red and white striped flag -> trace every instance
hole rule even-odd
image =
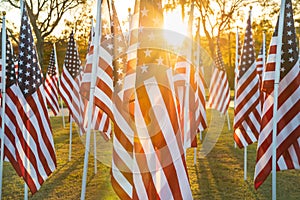
[[[83,120],[84,103],[83,102],[80,93],[80,68],[81,70],[79,56],[76,44],[74,38],[73,31],[70,36],[66,53],[64,63],[63,70],[61,76],[60,82],[59,93],[62,98],[66,104],[70,112],[70,114],[81,130],[81,133],[84,133],[85,131]]]
[[[262,80],[263,66],[264,66],[263,59],[264,61],[263,56],[263,50],[264,52],[263,46],[262,46],[257,57],[256,62],[256,67],[257,73],[259,76],[260,82],[260,84]]]
[[[237,144],[240,148],[245,147],[252,143],[257,141],[257,138],[260,131],[260,123],[261,119],[260,115],[261,111],[260,100],[259,79],[256,68],[254,43],[253,43],[251,23],[251,17],[250,13],[247,22],[247,26],[245,32],[244,42],[237,76],[236,93],[234,109],[234,139]]]
[[[113,45],[114,43],[113,64],[114,68],[113,75],[114,85],[113,102],[114,126],[113,149],[111,176],[111,183],[114,190],[121,199],[133,199],[133,185],[134,187],[133,178],[133,144],[135,127],[132,115],[132,100],[126,96],[134,87],[134,81],[132,81],[135,76],[135,71],[128,71],[127,64],[127,46],[124,35],[121,31],[119,22],[113,1],[112,3],[112,24],[113,22],[112,30],[114,34]],[[120,51],[122,47],[123,52],[119,52],[118,48]],[[132,42],[135,42],[132,37]]]
[[[134,98],[134,117],[136,129],[134,135],[133,162],[133,180],[134,184],[133,199],[192,199],[192,195],[189,182],[185,160],[183,142],[181,138],[181,131],[177,109],[177,104],[174,93],[172,68],[169,63],[167,54],[162,49],[138,47],[137,52],[136,78]],[[140,1],[139,6],[139,25],[138,40],[139,44],[148,43],[150,41],[160,43],[162,39],[163,35],[153,34],[154,37],[148,37],[155,28],[162,28],[163,20],[163,10],[160,0],[153,1]]]
[[[50,57],[49,64],[44,85],[45,92],[46,96],[46,100],[48,105],[51,109],[53,113],[55,116],[57,115],[59,111],[58,94],[58,66],[55,60],[55,49],[53,46]]]
[[[284,18],[283,33],[278,32],[278,21],[271,41],[266,69],[264,69],[262,88],[266,95],[263,106],[262,115],[261,132],[258,139],[257,156],[254,179],[255,188],[258,188],[265,180],[272,170],[272,144],[273,120],[276,120],[277,124],[277,144],[276,148],[277,164],[276,170],[296,169],[300,169],[300,115],[299,111],[300,103],[300,89],[299,85],[300,81],[299,68],[299,52],[297,46],[293,15],[292,5],[291,0],[286,0],[285,5],[281,5],[281,9],[284,9]],[[280,66],[280,81],[278,87],[278,96],[274,96],[274,86],[276,58],[276,50],[278,37],[282,37],[281,65]],[[278,102],[277,115],[277,119],[274,119],[273,114],[273,106],[276,99]]]
[[[174,83],[174,87],[179,104],[179,114],[180,120],[183,136],[184,148],[197,147],[197,139],[196,135],[198,131],[203,131],[207,127],[206,122],[205,96],[204,84],[204,80],[201,71],[189,63],[184,57],[179,56],[175,65],[173,79]],[[187,112],[184,110],[187,109]]]
[[[230,100],[230,96],[229,85],[225,68],[220,49],[219,50],[219,45],[217,45],[217,49],[215,61],[215,66],[210,84],[209,92],[210,94],[208,103],[208,107],[213,108],[217,110],[223,114],[226,114],[227,111],[229,106]]]
[[[16,85],[15,66],[13,61],[12,48],[11,42],[7,38],[6,43],[6,57],[3,59],[6,59],[6,81],[5,85],[6,89],[5,95],[5,113],[4,118],[5,122],[4,133],[4,154],[5,158],[10,162],[16,171],[19,176],[22,176],[21,171],[17,159],[17,155],[16,144],[15,140],[18,138],[17,131],[19,127],[15,117],[18,113],[18,109],[13,102],[17,98],[18,94],[22,95],[20,90],[18,86]],[[2,71],[2,58],[1,58],[0,66]],[[0,123],[2,123],[2,116],[0,116]],[[2,47],[0,50],[0,55],[2,55]],[[2,95],[0,100],[3,101]],[[0,109],[2,114],[2,106]],[[3,80],[1,76],[1,81]],[[1,89],[2,91],[2,86]],[[1,104],[2,105],[2,101]]]
[[[18,132],[18,138],[15,142],[18,153],[17,158],[20,168],[22,176],[33,194],[40,188],[42,184],[56,168],[56,158],[52,133],[51,127],[46,105],[45,95],[42,82],[43,77],[38,62],[29,20],[25,6],[22,11],[19,51],[18,84],[22,94],[18,93],[17,99],[12,100],[18,109],[18,113],[14,113],[21,131],[22,132]]]

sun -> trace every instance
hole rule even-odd
[[[183,21],[182,18],[181,13],[181,9],[182,8],[178,7],[174,9],[169,11],[165,11],[164,16],[164,29],[169,31],[167,32],[170,33],[170,31],[175,32],[177,33],[174,36],[177,38],[170,37],[169,33],[165,36],[168,41],[171,45],[177,46],[181,44],[183,42],[183,38],[187,36],[187,30],[188,28],[187,21]],[[176,36],[180,35],[183,37],[178,37]]]

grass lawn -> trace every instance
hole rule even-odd
[[[215,199],[271,199],[271,174],[262,186],[256,191],[253,185],[253,178],[256,155],[256,144],[252,145],[248,148],[248,166],[247,181],[243,181],[243,150],[234,147],[232,135],[232,131],[228,129],[227,124],[223,117],[213,111],[209,110],[207,112],[210,129],[203,133],[203,141],[198,141],[198,158],[195,166],[193,159],[194,152],[192,148],[187,151],[187,164],[192,191],[194,199],[214,200]],[[69,124],[63,129],[60,117],[52,117],[51,119],[55,143],[57,158],[57,169],[34,196],[29,193],[29,199],[62,199],[66,200],[73,199],[80,199],[84,154],[83,138],[80,138],[74,125],[73,128],[72,160],[68,162],[69,140]],[[97,155],[99,160],[104,162],[97,162],[97,174],[94,174],[94,161],[92,153],[89,158],[89,163],[86,194],[86,199],[118,199],[111,186],[110,181],[110,173],[109,162],[111,145],[105,146],[103,142],[102,145],[98,145]],[[285,200],[300,199],[300,171],[290,170],[277,173],[277,200]],[[14,170],[9,163],[5,163],[3,176],[3,199],[23,199],[24,189],[24,182],[16,174]],[[233,111],[230,108],[229,113],[232,122]],[[206,156],[199,157],[200,152],[204,153]],[[214,144],[214,138],[218,137],[218,141]]]

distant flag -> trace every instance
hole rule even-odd
[[[80,128],[82,133],[84,133],[85,129],[83,125],[83,113],[84,105],[82,99],[80,95],[80,71],[81,69],[79,56],[77,47],[74,38],[73,31],[70,36],[66,53],[64,63],[63,70],[61,75],[60,82],[59,93],[62,98],[66,104],[70,112],[70,114],[74,120]]]
[[[178,97],[180,110],[179,109],[181,125],[183,136],[184,148],[197,147],[197,139],[196,135],[198,131],[203,131],[207,127],[206,122],[205,95],[204,97],[204,81],[202,73],[198,67],[198,69],[193,65],[188,62],[183,56],[179,56],[175,65],[174,74],[173,78],[176,95]],[[188,109],[187,116],[183,116],[186,114],[184,110],[187,106],[188,105]],[[185,98],[187,94],[190,97]],[[188,98],[188,104],[186,104]],[[187,88],[187,84],[188,86],[188,91]]]
[[[181,133],[178,114],[176,106],[176,100],[174,96],[174,90],[172,76],[172,69],[169,63],[167,54],[161,50],[153,48],[142,48],[138,47],[137,53],[136,77],[134,99],[134,115],[136,130],[134,134],[133,162],[133,178],[134,186],[133,199],[192,199],[192,195],[189,182],[185,160],[183,143],[181,139]],[[161,0],[139,2],[139,23],[138,42],[141,43],[153,40],[158,43],[162,35],[157,35],[151,38],[147,33],[151,34],[151,30],[146,31],[147,28],[161,28],[163,21]]]
[[[271,41],[266,68],[263,73],[262,89],[266,94],[263,106],[262,115],[261,132],[258,139],[257,156],[254,179],[255,188],[258,188],[265,180],[272,170],[272,134],[273,120],[277,120],[277,144],[276,149],[277,165],[276,170],[296,169],[300,169],[300,115],[299,111],[300,103],[300,89],[299,85],[300,81],[299,68],[299,52],[296,41],[296,34],[294,24],[292,5],[291,0],[286,0],[285,5],[281,5],[281,9],[284,9],[284,18],[283,33],[279,33],[278,30],[279,23],[278,21]],[[274,98],[274,83],[276,60],[277,37],[282,37],[281,65],[280,66],[280,81],[278,87],[278,96]],[[278,100],[277,119],[274,119],[273,114],[273,105],[276,100]]]
[[[44,83],[44,87],[46,96],[46,100],[48,105],[51,109],[54,115],[57,115],[59,111],[58,94],[58,70],[58,66],[56,62],[55,64],[55,49],[54,46],[51,52],[48,68],[45,81]]]
[[[217,50],[215,60],[215,68],[214,68],[212,77],[209,90],[210,97],[209,95],[208,107],[213,108],[217,110],[223,114],[226,114],[227,111],[229,106],[230,100],[230,96],[229,85],[227,75],[226,73],[224,64],[219,46],[219,43],[217,46]]]
[[[22,176],[33,194],[40,188],[42,184],[56,168],[56,158],[52,133],[48,114],[46,106],[45,95],[42,82],[42,74],[38,62],[29,20],[25,6],[23,7],[20,36],[19,53],[18,84],[22,94],[18,94],[18,100],[14,102],[18,108],[19,113],[16,115],[19,127],[26,126],[21,128],[22,133],[18,135],[18,141],[15,142],[18,150],[17,159],[21,170]]]
[[[247,21],[247,26],[245,31],[244,44],[242,50],[241,58],[238,71],[237,77],[236,92],[236,96],[234,108],[234,137],[235,141],[240,148],[245,147],[249,145],[256,141],[260,130],[260,115],[261,111],[260,101],[259,78],[256,70],[255,53],[254,45],[252,36],[251,19],[251,14]]]
[[[263,63],[264,65],[263,60],[263,52],[264,50],[262,46],[257,57],[256,62],[256,69],[258,76],[259,74],[260,84],[262,80],[263,66],[264,66]]]

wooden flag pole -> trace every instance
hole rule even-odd
[[[56,46],[54,42],[53,46],[54,50],[55,64],[56,70],[58,77],[58,83],[60,83],[60,79],[58,65],[57,55],[56,50]],[[63,128],[65,128],[65,119],[63,107],[63,102],[61,97],[60,96],[61,111],[62,118]],[[58,85],[59,87],[61,86],[59,85]]]
[[[90,141],[91,128],[92,112],[92,108],[94,101],[94,94],[95,88],[96,76],[92,76],[91,81],[90,92],[88,108],[88,123],[86,137],[85,151],[84,164],[83,172],[82,185],[81,196],[81,200],[85,200],[86,185],[87,173],[88,165],[88,161]],[[95,32],[95,38],[94,53],[92,65],[92,74],[96,74],[96,72],[98,64],[98,56],[100,40],[101,31],[100,27],[101,23],[101,0],[97,0],[97,15],[96,19],[97,19],[96,23]]]
[[[72,151],[72,129],[73,119],[71,115],[70,118],[70,124],[69,122],[70,126],[69,131],[70,129],[69,134],[69,161],[71,161]]]
[[[3,11],[2,26],[2,69],[2,110],[1,115],[2,119],[1,128],[1,149],[0,172],[0,199],[2,199],[2,189],[3,175],[3,171],[4,153],[4,138],[5,114],[5,94],[6,90],[5,86],[6,80],[4,77],[5,77],[6,69],[6,21],[5,17],[6,13],[4,12]]]
[[[272,200],[276,200],[276,169],[277,157],[276,153],[277,145],[277,119],[278,99],[278,89],[280,78],[281,55],[282,45],[283,25],[284,25],[285,5],[285,0],[281,0],[280,14],[279,18],[278,29],[278,33],[276,51],[276,59],[275,70],[274,89],[274,93],[273,112],[273,116],[272,147]]]

